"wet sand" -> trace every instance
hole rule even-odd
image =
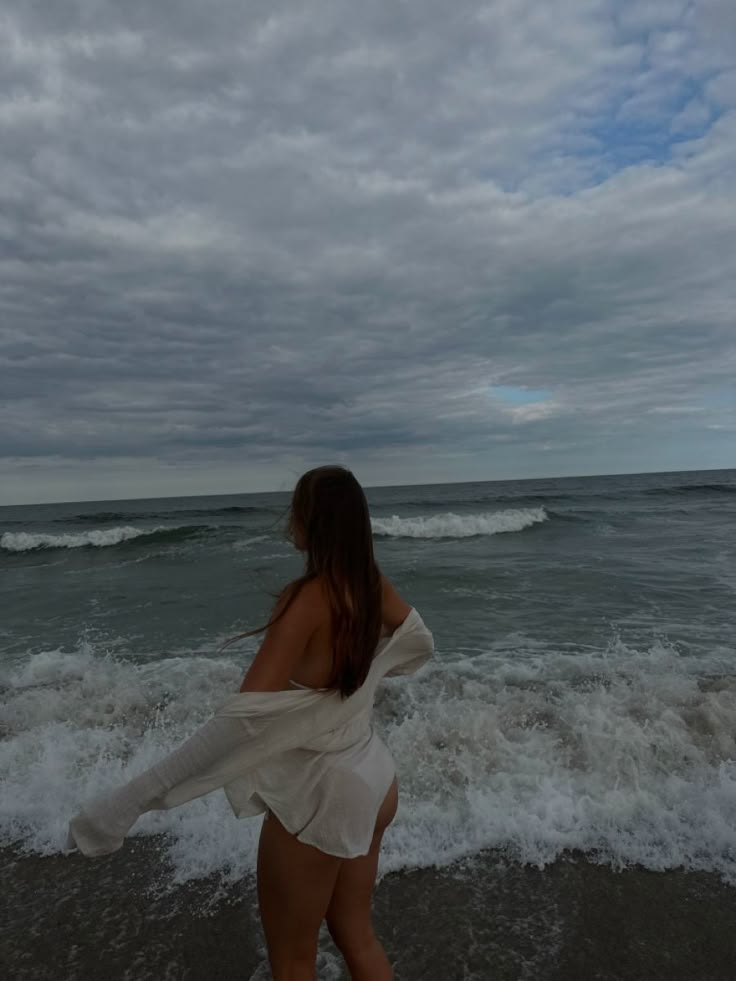
[[[652,872],[637,867],[619,871],[589,863],[580,853],[569,854],[542,870],[517,864],[492,850],[449,867],[388,874],[380,881],[375,898],[375,923],[400,981],[470,981],[474,979],[505,981],[733,981],[736,976],[736,888],[725,885],[716,874],[684,871]],[[117,854],[89,860],[78,854],[46,857],[26,856],[14,848],[0,848],[3,905],[0,956],[4,976],[15,981],[119,981],[202,981],[268,978],[253,878],[226,887],[214,876],[170,890],[162,886],[171,874],[156,837],[129,839]],[[325,929],[321,938],[320,979],[348,978]]]

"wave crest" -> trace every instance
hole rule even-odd
[[[0,549],[11,552],[23,552],[44,549],[99,547],[113,546],[143,537],[150,541],[154,535],[157,539],[177,539],[187,537],[199,531],[198,527],[170,527],[160,526],[149,529],[145,529],[132,526],[120,526],[106,529],[95,529],[83,532],[62,534],[17,532],[7,532],[0,536]]]
[[[520,531],[534,524],[548,520],[548,516],[543,507],[533,508],[509,509],[494,512],[459,515],[452,512],[441,513],[433,515],[404,518],[394,515],[389,518],[372,518],[373,534],[389,537],[403,537],[428,539],[451,538],[460,538]]]

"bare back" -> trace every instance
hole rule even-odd
[[[332,655],[332,628],[329,603],[324,589],[320,583],[314,592],[315,600],[321,606],[322,614],[318,628],[311,637],[301,659],[292,673],[292,680],[299,684],[314,688],[326,687],[330,675]],[[382,575],[382,636],[393,633],[410,612],[411,608],[398,593],[388,579]]]

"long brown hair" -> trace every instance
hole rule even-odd
[[[333,645],[330,677],[326,687],[340,692],[343,697],[351,695],[365,680],[381,633],[382,617],[382,591],[381,572],[375,560],[369,509],[364,491],[350,470],[340,466],[323,466],[309,470],[300,477],[293,492],[287,520],[287,537],[306,552],[305,573],[286,585],[278,594],[272,617],[265,626],[237,635],[233,640],[261,633],[282,617],[306,583],[320,576],[325,585],[331,614]]]

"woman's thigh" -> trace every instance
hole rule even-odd
[[[316,957],[319,930],[326,913],[343,859],[327,854],[312,846],[301,842],[285,828],[272,812],[268,812],[262,826],[259,843],[257,873],[259,906],[272,968],[275,974],[286,966],[298,962],[307,962]]]
[[[352,942],[361,943],[372,934],[371,907],[377,872],[381,844],[384,832],[395,816],[398,806],[398,783],[395,777],[379,809],[371,847],[367,855],[344,860],[340,867],[326,916],[333,939],[342,947]]]

